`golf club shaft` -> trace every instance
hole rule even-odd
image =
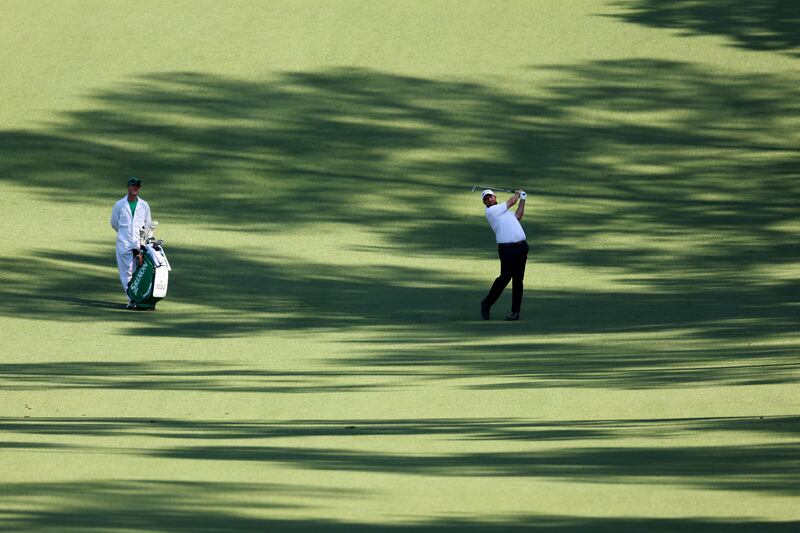
[[[490,189],[496,191],[500,191],[505,192],[514,193],[517,191],[512,189],[506,188],[495,187],[484,185],[475,185],[472,189],[473,192],[480,189],[481,190]]]

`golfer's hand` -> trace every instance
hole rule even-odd
[[[519,197],[520,200],[525,201],[527,196],[526,192],[524,191],[518,191]]]
[[[142,266],[143,262],[143,255],[140,254],[136,256],[136,259],[138,266]]]

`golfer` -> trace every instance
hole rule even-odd
[[[487,296],[481,300],[481,316],[487,321],[490,317],[490,308],[498,299],[509,282],[513,280],[511,312],[505,320],[519,320],[523,291],[523,280],[529,247],[526,241],[526,236],[520,223],[523,216],[526,198],[526,191],[516,191],[506,202],[499,204],[492,190],[482,190],[482,200],[486,208],[486,216],[489,223],[496,236],[501,269],[500,274],[495,280]],[[519,205],[515,213],[510,210],[519,200]]]
[[[142,264],[142,258],[140,252],[140,240],[139,231],[152,223],[149,204],[139,197],[139,192],[143,181],[137,178],[130,178],[127,183],[128,187],[128,194],[118,201],[113,207],[110,222],[113,229],[117,232],[116,255],[119,272],[120,281],[127,298],[127,288],[136,266]],[[126,308],[135,309],[137,305],[130,299]]]

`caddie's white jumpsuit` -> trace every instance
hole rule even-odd
[[[133,218],[126,195],[113,206],[110,223],[113,229],[117,232],[116,255],[119,271],[120,280],[124,291],[127,296],[127,287],[135,269],[133,255],[133,250],[139,248],[139,232],[142,228],[150,225],[152,221],[149,204],[139,197]]]

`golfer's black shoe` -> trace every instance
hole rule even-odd
[[[507,316],[505,320],[508,321],[514,321],[519,320],[519,312],[512,312]]]
[[[481,315],[484,320],[488,320],[490,317],[490,308],[486,303],[485,299],[481,299]]]
[[[137,307],[136,303],[131,300],[131,302],[130,300],[126,306],[126,309],[132,310],[136,310],[137,308]]]

